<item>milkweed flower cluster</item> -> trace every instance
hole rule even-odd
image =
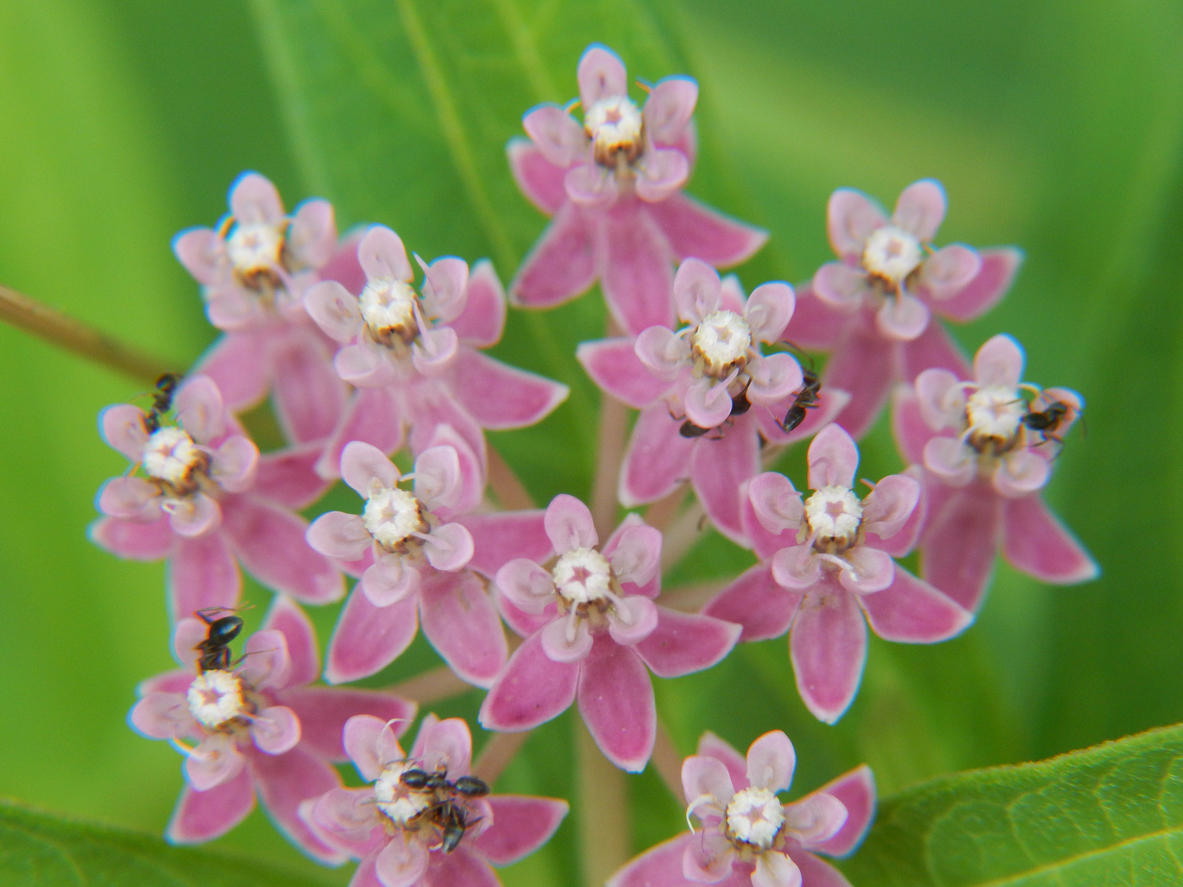
[[[630,97],[623,62],[596,44],[578,62],[579,108],[542,104],[524,115],[525,138],[509,143],[510,169],[528,199],[552,219],[509,285],[519,305],[545,309],[601,283],[612,337],[583,342],[574,356],[606,395],[639,412],[628,441],[605,445],[597,485],[626,509],[659,502],[647,515],[614,516],[559,490],[544,509],[503,510],[485,490],[493,471],[507,472],[484,433],[540,423],[567,397],[566,386],[488,357],[507,324],[507,297],[492,263],[445,256],[425,262],[384,224],[338,237],[331,204],[317,198],[287,213],[273,184],[248,172],[230,188],[230,212],[217,227],[183,231],[173,249],[197,282],[219,338],[184,380],[162,379],[150,410],[124,403],[101,414],[102,436],[132,467],[101,487],[92,538],[117,556],[167,561],[175,653],[186,669],[146,681],[129,719],[141,734],[171,741],[184,756],[185,788],[167,835],[183,843],[220,836],[248,813],[256,797],[297,847],[327,863],[359,859],[353,885],[497,884],[494,870],[545,843],[568,810],[562,800],[493,794],[465,721],[425,716],[409,754],[398,743],[424,702],[388,692],[315,686],[321,655],[302,605],[344,602],[326,654],[325,680],[338,685],[380,673],[407,650],[420,629],[453,675],[484,693],[477,720],[491,732],[530,731],[575,705],[603,756],[622,771],[642,771],[653,756],[661,722],[653,682],[716,667],[739,643],[789,636],[789,668],[808,711],[831,724],[851,707],[860,685],[870,630],[888,641],[935,644],[966,630],[981,604],[996,552],[1046,582],[1078,582],[1095,575],[1095,564],[1039,498],[1084,401],[1076,392],[1022,382],[1023,351],[1009,335],[988,340],[970,366],[937,318],[975,318],[1003,297],[1020,263],[1017,250],[933,245],[947,208],[942,186],[928,179],[907,186],[890,217],[862,193],[842,188],[829,201],[828,231],[837,256],[803,285],[768,280],[746,294],[738,277],[718,271],[755,253],[767,236],[682,194],[694,168],[696,83],[685,76],[658,80],[640,108]],[[791,742],[777,730],[755,740],[745,759],[710,733],[681,771],[692,832],[646,852],[611,879],[615,887],[709,883],[825,886],[845,881],[815,855],[852,852],[871,822],[875,786],[862,766],[797,802],[782,803],[795,763]],[[661,569],[679,557],[699,513],[757,563],[715,587],[699,613],[667,588]],[[877,418],[893,385],[892,422],[905,466],[856,492],[858,439]],[[241,566],[276,594],[261,628],[231,653],[241,624]],[[263,453],[251,439],[244,413],[270,395],[285,445]],[[767,469],[785,449],[808,439],[806,482]],[[339,479],[362,499],[355,508],[304,517]],[[332,765],[349,757],[368,786],[348,789]],[[919,576],[896,561],[918,550]],[[820,372],[803,346],[829,355]]]

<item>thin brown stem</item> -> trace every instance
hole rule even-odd
[[[627,419],[627,407],[612,397],[604,396],[601,403],[596,469],[592,487],[591,508],[594,523],[601,539],[605,540],[616,525],[618,479],[624,454]]]
[[[489,484],[501,508],[507,510],[528,510],[536,507],[531,495],[513,470],[494,448],[488,447],[488,454]]]
[[[682,759],[664,722],[658,718],[656,740],[653,756],[651,760],[659,775],[675,797],[680,802],[683,796],[681,773]]]
[[[426,706],[441,700],[453,697],[473,689],[471,685],[458,678],[449,668],[441,666],[410,678],[388,688],[388,692],[414,700],[422,706]]]
[[[533,731],[528,730],[521,732],[496,733],[485,745],[473,765],[473,773],[492,785],[520,750]]]
[[[660,530],[664,533],[676,516],[681,505],[686,495],[686,486],[680,486],[674,492],[652,504],[645,512],[644,519],[647,524]]]
[[[629,854],[629,821],[624,774],[606,759],[579,718],[575,718],[578,784],[577,788],[579,853],[584,884],[593,887],[604,884],[610,875],[625,862]]]
[[[659,602],[662,606],[684,612],[697,613],[723,588],[723,583],[719,581],[696,584],[662,592]]]
[[[0,319],[53,345],[143,382],[150,384],[163,374],[174,369],[161,359],[95,329],[59,311],[0,284]]]
[[[700,504],[696,501],[672,522],[664,534],[661,564],[663,573],[678,562],[702,535],[705,530],[705,513]]]

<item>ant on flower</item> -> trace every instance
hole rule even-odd
[[[229,645],[243,629],[243,620],[237,615],[218,616],[219,613],[235,612],[228,607],[211,607],[196,611],[195,615],[208,625],[207,637],[193,648],[201,652],[196,663],[199,673],[213,670],[228,670],[231,664],[231,656]]]
[[[728,418],[716,428],[721,428],[730,422],[731,417],[742,415],[750,410],[751,404],[747,396],[747,390],[750,383],[750,379],[744,389],[732,396],[732,406]],[[689,420],[685,420],[678,431],[683,438],[697,438],[714,429],[700,427]]]
[[[1062,438],[1055,435],[1055,432],[1069,412],[1069,405],[1061,401],[1056,400],[1051,402],[1046,408],[1040,411],[1029,410],[1022,419],[1024,425],[1029,429],[1039,433],[1042,439],[1041,443],[1045,443],[1050,440],[1062,444]]]
[[[406,787],[415,791],[433,794],[433,803],[425,809],[426,819],[441,829],[441,846],[446,853],[452,852],[459,843],[468,827],[474,823],[468,820],[469,812],[463,803],[464,799],[480,797],[488,794],[490,789],[486,781],[471,775],[464,775],[453,781],[448,779],[446,767],[430,772],[417,767],[402,771],[398,780]]]
[[[150,435],[156,432],[160,427],[160,421],[163,415],[168,412],[171,407],[173,397],[183,377],[181,374],[169,372],[159,376],[156,381],[152,407],[144,416],[143,423],[146,431]]]
[[[802,366],[803,385],[781,423],[782,429],[786,432],[791,432],[799,426],[806,416],[806,410],[816,408],[820,403],[818,395],[821,387],[820,379],[815,370],[811,359],[795,346],[790,346],[790,350],[797,356],[799,363],[804,356],[808,366]]]

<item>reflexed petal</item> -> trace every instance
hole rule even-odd
[[[662,534],[656,528],[641,524],[624,528],[611,550],[606,547],[605,553],[609,558],[614,573],[621,582],[631,583],[642,586],[650,582],[658,573],[662,543]]]
[[[887,299],[876,314],[876,325],[884,337],[895,340],[910,341],[921,335],[929,323],[930,315],[928,307],[916,297],[906,294],[902,294],[897,297]]]
[[[510,296],[523,306],[539,308],[553,306],[575,297],[588,289],[596,279],[598,273],[597,250],[592,222],[573,204],[569,203],[559,209],[554,218],[527,255],[510,286]]]
[[[576,357],[597,385],[606,392],[636,409],[640,409],[650,404],[664,393],[669,386],[668,382],[655,376],[649,372],[646,365],[638,356],[632,339],[622,338],[580,343],[576,352]],[[671,332],[662,328],[649,328],[659,330],[658,337],[666,341],[665,333]],[[639,348],[641,340],[650,330],[645,330],[636,340]]]
[[[295,711],[301,722],[302,746],[317,756],[334,761],[342,761],[349,757],[343,745],[343,728],[350,718],[361,713],[376,717],[382,724],[393,720],[405,725],[415,718],[416,704],[385,692],[342,688],[310,687],[290,687],[282,693],[283,702]]]
[[[388,842],[374,859],[374,870],[383,887],[411,887],[419,882],[428,870],[429,856],[426,845],[410,833],[397,829]]]
[[[586,621],[573,614],[565,614],[553,619],[538,631],[546,655],[554,662],[565,664],[576,663],[585,658],[591,650],[593,639]]]
[[[271,365],[268,344],[271,339],[268,332],[250,330],[223,334],[203,355],[191,372],[204,375],[212,379],[219,388],[227,408],[236,411],[255,405],[266,395],[270,379]]]
[[[449,323],[463,343],[483,348],[496,344],[502,337],[506,314],[506,296],[500,281],[490,261],[483,258],[472,267],[466,290],[466,300],[463,311]]]
[[[258,462],[252,494],[292,509],[301,509],[318,500],[330,484],[315,472],[315,466],[323,450],[323,442],[301,444],[261,456]]]
[[[577,69],[577,76],[581,102],[584,109],[588,109],[601,99],[627,95],[627,75],[625,66],[617,54],[602,44],[591,44],[581,56]]]
[[[778,353],[752,360],[747,367],[751,381],[746,393],[750,403],[770,406],[799,391],[803,385],[803,376],[800,364],[794,356],[784,353]]]
[[[784,589],[773,580],[770,567],[758,565],[743,573],[707,604],[703,610],[703,614],[743,626],[739,640],[752,641],[778,637],[788,630],[802,598],[801,594]]]
[[[677,259],[697,257],[715,267],[727,267],[746,260],[758,250],[767,239],[767,232],[739,221],[707,207],[684,194],[678,193],[660,202],[648,204],[645,209],[661,228]]]
[[[284,348],[278,348],[273,356],[275,387],[274,391],[277,413],[287,439],[298,442],[324,440],[340,421],[346,405],[346,387],[336,372],[330,353],[320,334],[306,333],[298,336],[294,335]]]
[[[462,313],[466,305],[469,276],[468,264],[464,260],[450,256],[436,259],[424,268],[425,277],[422,294],[428,313],[435,317],[441,323],[449,324]]]
[[[503,731],[518,731],[528,729],[550,720],[568,708],[575,696],[580,664],[557,664],[545,654],[539,632],[525,640],[513,654],[484,699],[479,714],[479,722],[488,729]]]
[[[478,853],[471,850],[471,838],[467,838],[453,853],[436,853],[427,870],[421,883],[421,887],[453,887],[458,884],[467,887],[501,887],[501,883],[487,861]],[[489,820],[483,818],[474,830],[471,826],[466,835],[471,835],[475,831],[480,831]]]
[[[1072,584],[1093,579],[1099,574],[1099,567],[1076,539],[1048,509],[1038,496],[1032,495],[1005,501],[1003,522],[1004,555],[1016,568],[1043,581],[1059,584]]]
[[[861,603],[874,632],[886,640],[911,643],[932,643],[945,640],[961,632],[972,622],[973,615],[931,585],[911,575],[908,571],[897,567],[892,585],[882,591],[862,598]]]
[[[640,199],[652,203],[662,201],[680,189],[689,177],[690,167],[688,160],[682,151],[673,149],[666,150],[650,148],[645,154],[641,163],[640,174],[636,180],[635,187],[636,194]]]
[[[475,550],[469,567],[491,578],[515,556],[540,563],[546,561],[554,552],[544,527],[544,511],[540,510],[521,511],[463,515],[458,521],[470,530],[474,542]]]
[[[748,499],[751,504],[754,514],[760,523],[770,533],[777,534],[788,530],[795,531],[801,528],[804,518],[804,507],[800,493],[796,491],[789,479],[783,475],[776,472],[765,472],[751,479],[747,488]]]
[[[869,291],[869,286],[866,274],[860,269],[851,267],[840,262],[831,262],[822,266],[816,273],[811,284],[811,289],[815,296],[827,306],[838,311],[849,313],[858,309]]]
[[[214,533],[194,539],[182,539],[168,565],[167,580],[169,591],[170,614],[174,620],[202,609],[212,607],[233,608],[238,602],[241,591],[241,573],[223,534]]]
[[[172,248],[179,261],[198,283],[208,286],[218,282],[221,265],[220,260],[224,255],[224,243],[211,228],[196,227],[188,229],[175,236],[172,242]]]
[[[339,283],[330,280],[318,283],[308,289],[304,295],[304,306],[309,315],[326,335],[339,343],[349,343],[362,331],[363,321],[358,298],[349,292]]]
[[[838,574],[838,578],[843,587],[860,595],[869,595],[883,590],[891,584],[895,570],[894,562],[890,556],[879,549],[866,545],[857,545],[847,552],[844,559],[852,569],[844,569]]]
[[[885,476],[863,500],[863,525],[868,533],[872,533],[884,539],[889,539],[901,530],[919,502],[922,487],[915,478],[902,474]]]
[[[304,800],[316,798],[341,787],[341,781],[335,770],[326,762],[305,751],[300,747],[280,756],[253,755],[250,763],[261,802],[273,821],[290,840],[306,852],[323,863],[338,864],[344,861],[347,854],[323,841],[299,816],[299,806]]]
[[[776,793],[788,789],[791,783],[796,762],[794,748],[784,732],[778,730],[766,733],[756,739],[749,748],[746,760],[746,776],[750,786],[764,788]]]
[[[809,468],[808,482],[810,489],[819,490],[826,486],[834,485],[849,488],[853,486],[859,458],[858,449],[850,435],[839,425],[829,425],[821,430],[810,445],[808,452]]]
[[[386,729],[386,721],[370,714],[361,714],[349,717],[344,726],[342,737],[342,744],[348,756],[354,763],[363,780],[371,783],[380,776],[385,764],[391,762],[379,756],[379,738]],[[396,760],[404,756],[400,752]]]
[[[722,304],[721,282],[718,274],[712,266],[698,258],[688,258],[681,263],[674,278],[673,292],[678,318],[696,326],[705,316],[721,308]]]
[[[760,285],[749,296],[744,312],[745,318],[750,326],[753,339],[771,344],[780,339],[792,317],[796,301],[792,287],[783,282],[772,282]]]
[[[927,242],[933,240],[946,212],[946,200],[943,187],[937,180],[927,179],[912,183],[901,193],[892,216],[892,223],[913,234],[921,241]]]
[[[725,381],[712,384],[711,377],[704,376],[693,381],[684,393],[684,407],[687,419],[699,428],[710,429],[720,425],[729,418],[734,404]]]
[[[802,887],[803,882],[801,873],[795,862],[784,852],[769,851],[760,855],[756,862],[756,866],[751,876],[752,887]]]
[[[185,758],[184,767],[186,779],[190,787],[199,792],[207,791],[233,778],[242,772],[245,761],[235,746],[234,740],[224,734],[214,734],[205,737],[197,747]]]
[[[166,831],[166,836],[170,842],[181,844],[200,843],[223,835],[244,819],[254,805],[254,794],[249,773],[244,768],[233,778],[203,792],[199,792],[187,787],[183,791]]]
[[[832,865],[807,852],[796,854],[794,861],[799,868],[802,876],[802,883],[808,887],[852,887],[848,880],[836,869]]]
[[[658,677],[676,677],[709,668],[723,659],[733,648],[740,637],[741,629],[739,625],[706,615],[684,613],[657,606],[658,619],[656,627],[642,640],[635,645],[636,652]]]
[[[451,369],[449,392],[482,427],[492,429],[505,429],[526,427],[538,423],[568,397],[569,390],[566,386],[536,374],[510,366],[464,346],[457,354]]]
[[[960,290],[943,298],[933,309],[954,320],[965,322],[981,315],[997,304],[1010,288],[1023,257],[1022,251],[1012,247],[983,249],[979,252],[981,266],[976,276]]]
[[[964,486],[970,483],[976,475],[976,467],[970,448],[963,444],[959,438],[949,437],[933,437],[925,444],[923,452],[924,466],[945,484],[956,486]]]
[[[173,402],[173,408],[178,422],[197,443],[209,443],[220,438],[225,431],[226,421],[226,411],[219,391],[215,383],[206,376],[189,376],[178,390]]]
[[[679,336],[672,330],[662,326],[653,326],[642,331],[638,334],[632,347],[635,359],[640,361],[640,370],[642,377],[656,376],[663,382],[656,395],[638,406],[644,406],[661,394],[678,375],[684,365],[690,358],[690,350],[685,338]]]
[[[458,523],[450,523],[438,527],[431,532],[425,541],[424,551],[431,566],[438,570],[449,572],[454,572],[463,569],[471,559],[474,549],[473,540],[467,529]]]
[[[522,121],[524,130],[548,163],[565,168],[577,161],[587,152],[588,138],[581,126],[565,109],[553,103],[547,103],[535,107],[525,114]]]
[[[874,230],[886,224],[887,220],[883,212],[862,193],[852,189],[837,189],[829,199],[827,209],[827,229],[831,245],[840,258],[860,258],[867,239]]]
[[[168,516],[170,526],[175,533],[186,538],[197,538],[210,533],[221,524],[222,512],[216,501],[203,493],[199,492],[186,499],[168,501],[161,506]]]
[[[656,711],[651,680],[645,666],[631,648],[622,647],[602,637],[597,639],[592,651],[581,665],[577,697],[580,712],[595,742],[608,759],[622,769],[632,772],[641,771],[651,756],[656,736]]]
[[[330,642],[325,677],[331,684],[351,681],[374,674],[398,657],[410,644],[418,630],[418,599],[412,597],[381,608],[373,606],[364,594],[355,589],[344,607]]]
[[[561,554],[578,548],[594,548],[599,542],[590,511],[584,503],[569,494],[559,494],[552,499],[546,510],[544,521],[545,530],[556,552]]]
[[[1016,340],[1005,334],[1000,334],[991,338],[980,347],[974,358],[974,370],[975,380],[979,385],[1015,388],[1019,385],[1023,368],[1024,358],[1022,350]]]
[[[720,440],[698,440],[691,452],[691,483],[708,516],[723,535],[741,545],[746,544],[740,513],[740,491],[743,484],[759,471],[759,439],[750,416],[740,416]]]
[[[665,77],[653,86],[643,108],[643,116],[647,134],[652,141],[668,145],[676,143],[681,137],[693,114],[698,96],[697,83],[691,78],[683,76]]]
[[[243,565],[263,584],[308,603],[326,603],[344,596],[343,577],[331,563],[310,547],[305,539],[307,526],[303,520],[290,512],[260,502],[243,500],[234,502],[227,501],[224,516],[227,537]]]
[[[632,202],[614,209],[604,228],[604,251],[599,264],[601,287],[613,317],[624,331],[634,335],[651,326],[673,326],[674,310],[671,296],[673,283],[672,256],[668,243],[654,222]]]
[[[881,412],[892,384],[898,377],[898,349],[902,346],[897,342],[885,341],[871,323],[866,322],[867,312],[860,312],[848,326],[826,366],[821,396],[825,398],[827,389],[840,389],[850,393],[850,400],[837,418],[854,438],[863,436]]]
[[[401,403],[393,392],[383,389],[369,389],[355,392],[337,429],[316,466],[317,471],[323,478],[335,478],[339,476],[341,459],[344,447],[350,441],[359,440],[372,444],[384,453],[394,452],[403,443],[403,428],[405,419],[402,414]]]
[[[954,244],[942,248],[924,260],[920,277],[921,286],[927,289],[934,300],[940,301],[955,294],[970,283],[981,270],[981,259],[975,250],[965,246]]]
[[[469,571],[456,574],[437,574],[423,579],[420,596],[420,610],[423,632],[458,677],[477,686],[488,687],[507,662],[508,648],[499,616],[480,579]]]
[[[372,544],[372,540],[360,516],[338,512],[330,512],[320,516],[311,523],[306,532],[306,540],[313,549],[325,556],[347,560],[356,560],[362,557]]]
[[[299,686],[314,683],[320,672],[318,647],[314,629],[307,615],[294,601],[278,595],[270,609],[264,624],[264,629],[280,631],[283,636],[289,659],[289,667],[284,687]]]
[[[1050,476],[1050,465],[1047,459],[1028,450],[1023,450],[1010,453],[1002,459],[992,478],[995,488],[1001,495],[1009,497],[1021,497],[1039,490],[1046,484]]]
[[[160,514],[159,490],[156,486],[144,478],[136,476],[122,476],[107,480],[101,489],[98,498],[97,507],[104,514],[119,518],[147,523]]]
[[[394,280],[409,282],[413,277],[413,272],[402,241],[396,233],[385,226],[373,225],[367,231],[358,245],[358,259],[366,275],[368,280]]]
[[[292,217],[292,223],[287,236],[286,245],[292,252],[299,263],[311,268],[319,268],[329,262],[336,250],[337,236],[333,207],[326,199],[307,199],[299,205]]]
[[[264,176],[256,172],[250,171],[241,174],[231,186],[229,193],[229,205],[236,222],[240,224],[248,224],[264,222],[276,222],[283,218],[284,210],[277,188]]]
[[[531,853],[549,840],[569,810],[566,801],[547,798],[506,795],[497,795],[487,799],[493,811],[493,825],[472,840],[477,851],[495,865],[508,865]]]
[[[554,600],[555,590],[551,574],[533,561],[525,558],[518,558],[507,563],[498,570],[494,582],[499,591],[518,607],[530,613],[541,614],[546,605]]]
[[[585,209],[595,211],[605,210],[617,201],[619,194],[619,186],[614,176],[609,171],[590,161],[570,168],[564,178],[564,187],[568,197],[573,204]]]
[[[507,154],[512,175],[525,196],[548,216],[554,214],[567,199],[563,185],[564,167],[554,165],[547,161],[541,151],[528,139],[518,137],[510,140],[507,146]]]
[[[725,763],[713,757],[700,754],[684,758],[681,770],[681,779],[684,796],[689,804],[702,797],[714,798],[721,808],[725,807],[740,786],[734,779]]]
[[[259,711],[251,719],[251,736],[259,750],[267,754],[276,755],[289,751],[300,741],[300,721],[293,710],[285,706],[270,706]]]
[[[235,435],[226,439],[214,452],[211,475],[221,487],[229,492],[242,492],[253,486],[259,455],[259,451],[255,444],[243,435]]]
[[[791,633],[790,650],[798,689],[806,705],[815,716],[827,723],[835,723],[851,704],[860,682],[866,655],[866,622],[853,594],[831,585],[824,590],[808,595],[797,615]]]
[[[365,570],[361,577],[360,590],[374,607],[385,608],[415,596],[419,589],[421,580],[420,572],[414,565],[405,563],[400,555],[389,553],[383,553]]]
[[[1000,541],[1002,526],[1003,502],[994,492],[977,484],[954,492],[941,507],[930,515],[930,523],[924,532],[921,543],[921,574],[923,578],[970,612],[976,611],[983,597]]]
[[[614,614],[609,617],[608,627],[610,636],[618,644],[626,646],[636,644],[651,635],[658,626],[658,609],[649,598],[639,595],[628,595],[620,600],[616,605]]]
[[[870,767],[862,765],[821,787],[818,791],[838,799],[846,810],[847,816],[840,830],[827,840],[811,845],[810,849],[840,857],[847,855],[859,844],[869,827],[875,808],[876,789]]]
[[[657,500],[671,493],[690,473],[690,459],[697,441],[681,436],[678,431],[681,421],[672,418],[664,404],[659,403],[642,410],[634,426],[623,463],[618,492],[621,503],[628,507]]]
[[[457,356],[459,345],[459,341],[455,331],[448,327],[438,327],[420,333],[417,343],[413,344],[411,358],[413,366],[423,375],[434,375],[442,372],[450,366]]]
[[[901,349],[903,357],[903,380],[914,380],[924,371],[931,368],[940,368],[950,371],[956,378],[968,378],[971,374],[969,364],[960,347],[954,342],[941,324],[930,322],[920,336],[902,345]]]

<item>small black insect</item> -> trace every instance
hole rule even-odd
[[[150,435],[159,429],[161,417],[168,412],[171,407],[173,396],[182,379],[182,375],[175,373],[164,373],[156,379],[152,408],[145,414],[143,422],[146,430]]]
[[[819,400],[818,396],[821,386],[819,378],[812,368],[802,368],[803,386],[796,396],[794,401],[787,411],[781,426],[784,431],[790,432],[800,425],[806,415],[806,410],[819,406]]]
[[[467,808],[451,800],[446,800],[432,808],[431,820],[442,829],[441,846],[445,853],[450,853],[455,850],[470,825]]]
[[[458,778],[453,785],[454,789],[461,794],[467,797],[480,797],[488,794],[490,790],[488,784],[480,778],[470,775],[466,775]]]
[[[750,410],[751,404],[747,396],[747,388],[751,385],[750,380],[743,390],[732,396],[732,405],[727,421],[733,417],[742,415]],[[686,419],[679,429],[679,434],[685,438],[696,438],[702,436],[712,429],[701,427]]]
[[[447,768],[429,772],[419,768],[410,768],[400,773],[400,782],[406,787],[419,791],[434,791],[443,789],[454,790],[455,786],[447,778]]]
[[[197,666],[199,672],[229,669],[231,662],[231,654],[228,645],[236,638],[243,628],[243,620],[236,615],[218,616],[219,613],[230,612],[227,607],[212,607],[197,611],[196,615],[208,625],[207,637],[193,648],[199,651]]]
[[[1043,411],[1029,411],[1023,418],[1023,424],[1031,430],[1039,433],[1044,443],[1051,440],[1062,444],[1062,439],[1054,434],[1069,411],[1069,405],[1060,401],[1052,401]]]

